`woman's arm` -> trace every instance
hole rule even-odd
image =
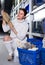
[[[6,23],[8,23],[9,26],[12,31],[17,35],[17,32],[12,23],[9,16],[6,12],[2,11],[1,13],[3,18]]]
[[[3,31],[6,32],[10,30],[10,28],[3,19],[2,25]]]

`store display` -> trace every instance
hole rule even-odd
[[[42,21],[42,26],[43,34],[45,34],[45,17]]]
[[[33,9],[34,9],[41,5],[45,3],[45,0],[34,0],[32,1],[33,3]]]
[[[42,33],[43,32],[42,29],[42,25],[41,27],[42,23],[39,21],[36,21],[32,22],[32,24],[33,28],[32,26],[32,32],[37,33]]]
[[[42,4],[43,2],[43,0],[35,0],[35,4],[38,6]]]

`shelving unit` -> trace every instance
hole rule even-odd
[[[41,37],[43,37],[43,34],[37,33],[32,33],[32,36]]]
[[[45,4],[42,5],[33,10],[30,14],[33,14],[43,9],[45,9]]]
[[[36,24],[39,20],[39,22],[42,21],[43,18],[45,18],[45,4],[42,4],[42,5],[33,10],[30,14],[33,15],[33,20],[31,21],[36,21]],[[43,34],[36,32],[32,32],[32,36],[43,37]]]

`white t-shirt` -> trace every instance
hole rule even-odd
[[[16,19],[12,21],[12,23],[14,26],[14,27],[18,33],[16,37],[16,35],[11,29],[11,31],[10,35],[13,39],[14,37],[19,39],[22,40],[25,38],[28,30],[28,27],[27,20],[24,20],[24,19],[20,21]],[[3,28],[4,32],[6,32],[11,28],[6,24],[1,27]]]

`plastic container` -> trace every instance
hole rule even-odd
[[[20,64],[25,65],[40,65],[41,64],[40,60],[41,62],[40,55],[40,50],[39,49],[35,51],[27,50],[19,48],[17,48],[18,50],[19,56],[19,60]]]
[[[45,48],[42,48],[41,54],[42,60],[41,58],[42,65],[45,65]]]
[[[40,50],[41,49],[43,44],[41,40],[34,38],[27,38],[28,39],[26,40],[32,44],[36,45],[36,48],[37,46]]]

